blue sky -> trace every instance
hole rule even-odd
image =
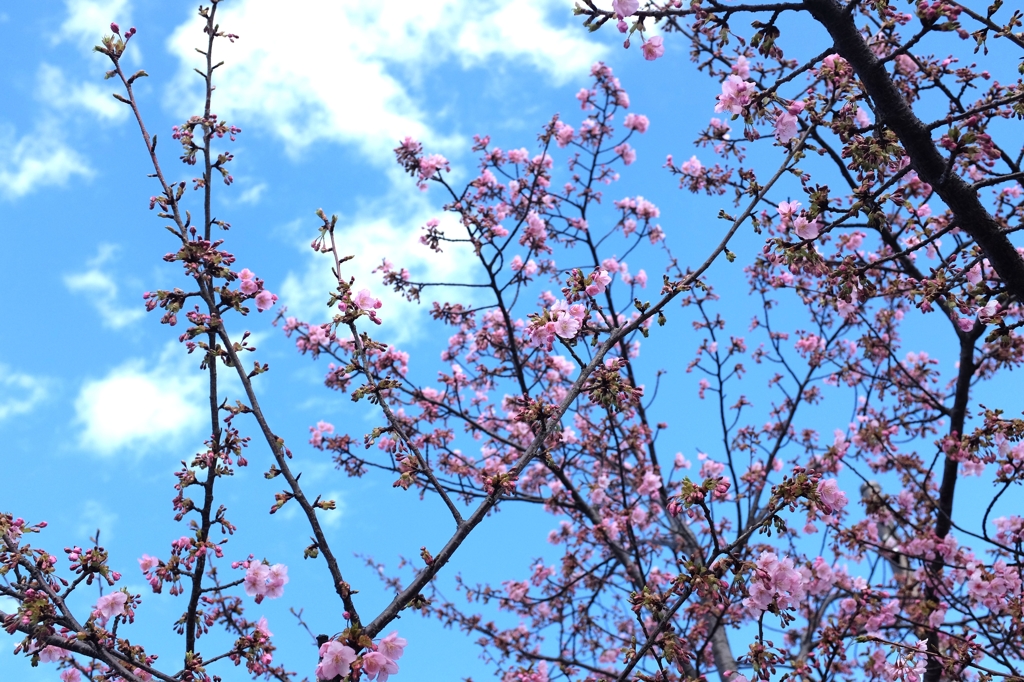
[[[193,2],[67,0],[7,6],[0,15],[0,36],[8,54],[0,106],[0,274],[9,313],[0,333],[0,439],[4,444],[0,508],[51,526],[38,542],[52,550],[86,542],[97,527],[127,585],[145,596],[131,637],[176,662],[181,645],[170,629],[184,602],[148,592],[134,561],[143,553],[166,556],[169,542],[186,531],[171,519],[173,472],[203,444],[203,377],[170,330],[144,311],[141,292],[183,285],[179,270],[160,259],[175,245],[147,204],[155,189],[137,128],[102,77],[106,59],[90,51],[111,21],[139,29],[129,48],[128,67],[149,72],[138,88],[148,127],[161,136],[161,159],[170,177],[192,177],[177,161],[169,129],[199,110],[196,45],[203,36]],[[291,15],[269,0],[225,0],[220,25],[242,39],[217,45],[223,60],[214,111],[244,131],[233,146],[235,185],[216,188],[216,214],[232,224],[227,247],[302,319],[325,319],[330,265],[307,248],[317,228],[316,208],[341,215],[344,252],[358,254],[351,273],[379,292],[368,271],[385,256],[429,280],[472,278],[457,250],[438,258],[417,243],[420,225],[440,213],[441,194],[419,192],[394,162],[391,149],[408,134],[451,159],[454,179],[467,179],[476,164],[469,150],[473,133],[488,133],[499,147],[534,149],[539,128],[557,111],[575,126],[581,116],[574,92],[587,85],[590,64],[605,59],[631,94],[632,110],[651,117],[651,132],[633,140],[639,159],[610,194],[646,196],[661,207],[669,243],[685,262],[699,262],[722,232],[716,214],[728,202],[681,193],[662,165],[666,152],[683,161],[695,152],[691,142],[712,115],[719,85],[692,72],[683,44],[668,40],[666,58],[647,63],[609,30],[590,35],[571,15],[571,0],[440,0],[428,2],[307,0]],[[299,357],[266,313],[243,320],[272,371],[257,384],[274,428],[292,446],[305,483],[340,503],[326,523],[348,580],[361,590],[364,618],[388,602],[380,584],[353,553],[367,554],[390,565],[446,540],[449,528],[438,501],[395,492],[386,478],[346,479],[324,455],[305,445],[309,426],[324,418],[357,437],[373,425],[372,413],[321,386],[324,364]],[[228,546],[232,559],[252,553],[291,567],[284,598],[252,607],[251,616],[267,615],[282,659],[302,674],[312,674],[316,651],[287,609],[301,606],[314,632],[340,630],[340,619],[322,565],[300,560],[308,533],[292,507],[271,518],[266,513],[279,486],[262,478],[270,454],[254,440],[250,466],[221,487],[232,519],[241,529]],[[549,552],[544,540],[555,519],[518,510],[497,515],[468,543],[457,566],[470,581],[524,578],[533,557]],[[468,637],[409,616],[397,628],[410,642],[399,679],[488,678]],[[674,378],[658,405],[666,421],[700,413],[695,376],[683,372],[698,339],[682,319],[672,318],[667,335],[644,349],[646,368],[666,367]],[[431,377],[448,332],[431,327],[424,311],[385,294],[383,336],[411,353],[416,371]],[[712,276],[744,327],[749,317],[741,268],[759,242],[750,234],[738,242],[739,262],[714,268]],[[714,448],[720,434],[684,426],[666,437],[687,454]],[[0,678],[56,680],[54,668],[29,669],[24,660],[0,655]],[[844,426],[852,405],[844,403],[836,427]]]

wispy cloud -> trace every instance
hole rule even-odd
[[[31,133],[19,137],[11,127],[0,124],[0,198],[16,199],[48,185],[63,185],[74,176],[89,177],[94,173],[83,157],[41,125]]]
[[[58,40],[71,40],[88,47],[98,43],[101,33],[109,31],[108,27],[111,22],[122,22],[126,27],[130,24],[131,0],[66,0],[67,17],[54,37]]]
[[[64,111],[83,110],[102,120],[111,121],[122,121],[129,115],[129,107],[111,97],[112,87],[103,87],[95,83],[89,82],[72,83],[59,67],[43,63],[39,69],[37,94],[40,100],[53,108]]]
[[[242,37],[231,45],[225,40],[217,47],[228,65],[219,73],[218,88],[223,116],[263,125],[285,144],[290,153],[298,154],[311,145],[326,141],[353,145],[375,166],[389,166],[396,141],[410,135],[441,149],[454,147],[459,140],[441,135],[429,122],[432,118],[409,89],[409,74],[453,62],[465,68],[502,61],[533,64],[541,76],[557,84],[584,72],[607,49],[574,26],[558,26],[556,12],[568,16],[566,3],[555,0],[434,0],[427,2],[380,0],[372,3],[331,0],[308,0],[303,3],[303,14],[317,19],[303,23],[301,36],[280,40],[281,8],[269,0],[245,0],[222,8],[221,27]],[[188,107],[198,102],[198,83],[193,72],[196,45],[203,37],[191,19],[178,28],[170,40],[170,48],[181,60],[179,75],[168,97],[184,116],[193,113]]]
[[[79,438],[82,447],[107,457],[126,450],[142,453],[165,443],[176,443],[186,437],[194,437],[203,422],[205,386],[202,374],[195,370],[195,359],[188,355],[176,344],[171,344],[156,362],[148,364],[140,359],[131,360],[99,379],[86,381],[75,400],[75,421],[81,428]]]
[[[23,373],[16,372],[10,367],[0,364],[0,423],[8,418],[31,412],[47,395],[46,380]]]
[[[121,329],[142,318],[145,314],[141,306],[125,307],[120,305],[117,285],[110,273],[110,267],[104,267],[113,259],[117,251],[116,245],[103,244],[96,257],[87,262],[87,270],[63,276],[65,284],[71,292],[85,296],[100,315],[103,325],[112,329]]]
[[[254,205],[259,203],[263,194],[269,186],[265,183],[259,183],[243,190],[236,200],[237,203]]]

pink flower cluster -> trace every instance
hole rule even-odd
[[[249,561],[246,574],[243,580],[243,587],[246,594],[255,597],[258,604],[264,598],[276,599],[283,595],[283,586],[288,583],[287,567],[282,564],[271,565]]]
[[[799,101],[794,101],[783,111],[777,116],[775,123],[775,137],[780,143],[785,145],[796,136],[798,119],[796,118],[803,110],[805,106],[803,102]]]
[[[122,591],[117,591],[100,597],[91,615],[104,627],[108,620],[115,617],[127,615],[127,607],[128,595]]]
[[[717,97],[718,103],[715,107],[716,112],[728,111],[739,116],[751,102],[756,86],[754,82],[746,81],[738,75],[732,74],[722,83],[722,93]]]
[[[611,277],[608,272],[602,269],[596,269],[591,276],[591,283],[587,285],[585,290],[588,296],[595,296],[604,292],[611,281]]]
[[[379,682],[387,682],[389,676],[398,673],[399,667],[396,662],[403,655],[407,640],[398,636],[397,632],[392,632],[377,643],[372,650],[362,655],[361,667],[369,679]],[[319,652],[321,660],[314,671],[318,680],[330,680],[337,676],[346,677],[351,671],[351,667],[358,657],[354,649],[336,640],[331,640],[321,646]]]
[[[799,604],[805,595],[804,578],[799,571],[795,569],[791,558],[780,559],[772,552],[764,551],[757,560],[754,575],[748,588],[749,597],[743,603],[757,616],[760,612],[767,611],[773,602],[781,609],[786,609]]]
[[[278,299],[278,296],[270,292],[262,287],[262,282],[255,277],[254,273],[245,267],[238,275],[241,282],[239,286],[240,291],[248,296],[253,296],[255,293],[255,300],[258,312],[262,312],[271,308]]]

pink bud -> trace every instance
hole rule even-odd
[[[119,27],[117,23],[112,22],[110,25],[110,29],[114,34],[118,34],[119,36],[120,32]]]

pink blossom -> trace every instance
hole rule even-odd
[[[385,656],[392,660],[396,661],[400,659],[404,653],[404,649],[407,645],[407,640],[398,636],[397,631],[393,631],[378,643],[378,650],[382,652]]]
[[[277,295],[273,294],[264,288],[257,294],[255,298],[257,310],[261,312],[270,309],[278,299]]]
[[[346,676],[350,671],[350,667],[356,658],[356,653],[352,648],[333,639],[320,647],[319,652],[322,661],[317,665],[315,673],[319,680],[330,680],[337,676]]]
[[[576,95],[576,99],[581,102],[581,109],[584,111],[594,107],[590,102],[591,91],[583,87]],[[510,154],[510,161],[511,157],[511,151]]]
[[[822,227],[817,218],[812,221],[808,221],[806,217],[802,216],[798,216],[793,222],[796,233],[801,239],[813,239],[818,236]]]
[[[820,500],[832,510],[829,513],[843,509],[847,503],[847,498],[844,492],[839,489],[838,482],[834,479],[825,479],[818,482],[817,490]]]
[[[715,107],[716,112],[728,111],[734,114],[741,114],[744,107],[750,104],[756,84],[743,79],[733,73],[722,84],[722,92],[718,97],[718,103]]]
[[[659,36],[654,36],[644,42],[642,46],[642,50],[645,60],[652,61],[664,55],[663,37]]]
[[[60,678],[62,682],[81,682],[81,674],[76,668],[67,668],[60,672]]]
[[[555,334],[562,338],[570,339],[574,337],[580,328],[580,321],[570,315],[566,312],[560,312],[554,323],[554,330]]]
[[[662,484],[661,476],[649,471],[644,473],[641,485],[637,489],[638,494],[645,496],[652,496],[658,493]]]
[[[268,638],[273,636],[273,633],[269,629],[268,622],[265,617],[261,617],[257,622],[255,627],[255,631],[260,632],[263,636]]]
[[[266,587],[266,581],[270,571],[270,567],[262,563],[251,563],[243,580],[243,588],[247,596],[260,597],[265,593]]]
[[[358,292],[358,294],[352,298],[352,301],[355,306],[365,311],[379,309],[382,305],[380,300],[373,297],[370,291],[364,288]]]
[[[789,202],[787,201],[782,201],[778,206],[778,213],[784,222],[791,220],[802,204],[796,201]]]
[[[159,559],[146,554],[137,560],[141,570],[145,573],[150,571],[159,565]]]
[[[60,647],[50,645],[45,647],[39,651],[39,658],[40,662],[48,663],[53,662],[69,657],[70,653],[69,651]]]
[[[620,20],[621,19],[630,16],[638,10],[639,6],[639,0],[612,0],[612,8]]]
[[[573,139],[575,132],[573,128],[561,121],[556,121],[555,126],[555,135],[558,146],[562,148],[566,147]]]
[[[895,67],[896,72],[905,75],[911,75],[915,73],[919,70],[917,65],[913,59],[907,54],[900,54],[895,59]]]
[[[259,287],[252,272],[247,267],[239,273],[239,278],[241,279],[240,290],[247,295],[252,295],[258,291]]]
[[[445,157],[439,154],[432,154],[421,159],[420,163],[419,176],[422,182],[430,178],[441,169],[449,170],[449,162]]]
[[[366,672],[369,679],[375,679],[379,682],[386,682],[389,676],[398,672],[399,666],[394,661],[378,651],[372,651],[363,655],[362,659],[363,669]]]
[[[127,593],[120,591],[110,593],[99,598],[93,611],[92,615],[105,624],[109,618],[127,615],[126,614]]]
[[[685,174],[694,177],[699,176],[703,170],[703,166],[696,156],[691,156],[691,158],[680,166],[680,170]]]
[[[739,55],[731,67],[731,71],[740,78],[746,80],[750,74],[749,64],[747,58],[743,55]]]
[[[308,332],[307,346],[313,349],[315,349],[322,345],[326,346],[328,342],[329,338],[328,332],[324,325],[320,325],[316,326],[310,326]]]
[[[648,277],[644,269],[640,269],[633,278],[634,283],[637,284],[643,288],[645,288],[647,283]]]
[[[508,155],[509,162],[517,164],[525,162],[529,157],[529,152],[524,148],[509,150]],[[586,90],[582,90],[581,93],[590,93]]]
[[[624,165],[631,165],[636,159],[636,152],[629,144],[624,142],[614,147],[614,151],[621,156]]]
[[[805,595],[803,584],[803,577],[794,567],[792,559],[786,558],[780,561],[774,553],[765,551],[759,557],[748,588],[749,597],[743,603],[756,614],[767,610],[774,600],[780,609],[787,609],[801,602]]]
[[[985,324],[990,323],[998,311],[999,306],[996,300],[992,299],[987,302],[985,306],[979,308],[977,318],[980,323]]]
[[[266,598],[275,599],[283,596],[283,586],[289,582],[287,571],[287,566],[280,564],[276,564],[271,566],[268,572],[265,592]]]
[[[593,286],[597,287],[596,293],[603,293],[608,285],[611,281],[610,275],[604,269],[597,269],[592,275]],[[589,292],[589,286],[588,288],[588,294]]]
[[[796,116],[788,111],[783,111],[777,117],[775,123],[775,138],[782,144],[786,144],[796,136],[798,120]]]
[[[644,133],[648,130],[649,124],[648,118],[644,115],[640,114],[631,113],[627,114],[623,122],[624,127],[640,133]]]

